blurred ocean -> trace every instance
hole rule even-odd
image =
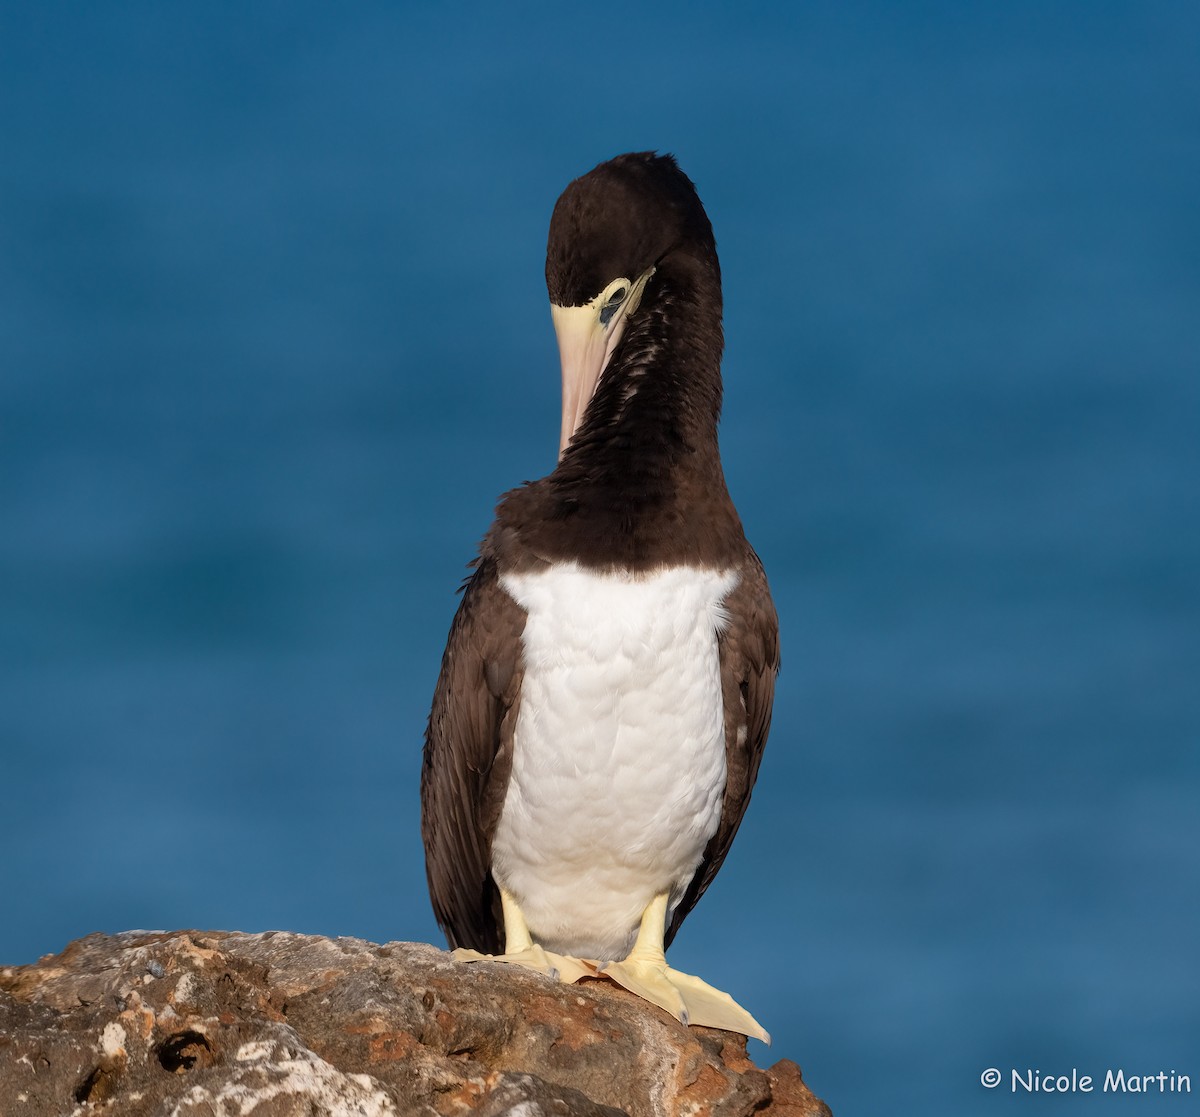
[[[300,3],[0,5],[0,962],[27,962],[87,932],[138,927],[272,929],[441,942],[426,896],[416,807],[421,736],[458,585],[500,492],[554,465],[559,376],[541,272],[549,212],[566,181],[621,150],[670,149],[697,184],[716,229],[727,285],[725,467],[749,534],[767,565],[783,627],[785,661],[770,748],[752,808],[723,874],[677,940],[672,960],[736,994],[775,1034],[754,1058],[793,1057],[836,1113],[1184,1113],[1187,1097],[1013,1094],[1009,1070],[1188,1074],[1200,1095],[1200,8],[1191,3],[845,3],[613,7]]]

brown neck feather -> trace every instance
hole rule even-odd
[[[573,561],[594,568],[642,570],[683,563],[717,568],[738,561],[746,548],[741,526],[726,489],[718,448],[717,427],[721,403],[720,363],[722,346],[720,281],[709,261],[676,252],[661,263],[603,376],[581,424],[552,475],[506,494],[500,505],[493,537],[514,563]]]

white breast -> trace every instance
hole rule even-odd
[[[493,845],[493,874],[521,905],[535,940],[552,950],[599,959],[622,958],[632,944],[644,908],[657,893],[670,890],[672,907],[679,900],[718,824],[726,776],[723,706],[717,636],[726,621],[721,602],[738,581],[735,573],[677,567],[642,576],[593,573],[569,563],[534,574],[504,576],[501,584],[529,614],[524,633],[524,671],[515,736],[512,776]]]

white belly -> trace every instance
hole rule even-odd
[[[724,721],[717,636],[727,619],[720,604],[738,580],[734,573],[676,567],[642,576],[592,573],[570,564],[534,574],[504,576],[501,584],[529,614],[524,633],[524,673],[515,737],[512,774],[493,846],[493,876],[519,901],[535,940],[551,950],[599,959],[623,958],[635,938],[642,912],[656,894],[670,890],[672,908],[678,902],[719,822],[726,776]]]

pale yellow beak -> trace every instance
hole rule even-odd
[[[565,307],[551,304],[551,313],[558,344],[562,376],[562,418],[559,455],[560,459],[582,421],[604,371],[622,336],[627,318],[636,309],[646,283],[653,272],[653,268],[632,284],[629,294],[620,308],[606,324],[601,322],[604,294],[581,306]]]
[[[558,344],[562,376],[562,419],[559,457],[564,452],[581,421],[621,331],[607,329],[600,324],[598,310],[592,303],[578,307],[551,306],[551,313]]]

